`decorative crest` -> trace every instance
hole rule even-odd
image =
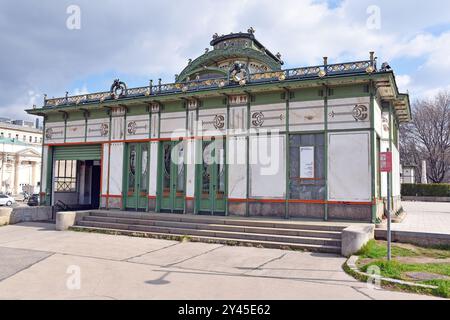
[[[112,85],[111,84],[110,92],[112,97],[116,98],[116,99],[127,95],[127,88],[126,84],[118,79],[115,79]]]

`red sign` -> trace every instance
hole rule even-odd
[[[383,172],[392,172],[392,152],[381,152],[380,155],[380,171]]]

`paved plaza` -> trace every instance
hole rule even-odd
[[[392,226],[393,230],[400,231],[425,232],[429,233],[450,234],[450,203],[415,202],[406,202],[402,202],[404,208],[407,213],[406,217],[402,223],[394,224]]]
[[[53,224],[31,223],[0,227],[0,299],[409,299],[427,299],[432,297],[369,288],[366,283],[361,283],[344,273],[341,266],[346,259],[335,255],[243,247],[235,247],[212,244],[172,241],[69,231],[63,232],[55,231]]]

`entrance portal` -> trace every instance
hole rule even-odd
[[[183,213],[184,209],[185,189],[185,167],[184,160],[185,150],[183,141],[165,141],[161,143],[160,162],[160,193],[159,191],[160,199],[160,212]]]
[[[146,211],[148,204],[149,164],[149,143],[129,143],[127,146],[127,154],[125,168],[126,185],[125,204],[126,210],[142,211]]]
[[[221,215],[225,215],[225,209],[226,205],[225,196],[225,187],[226,183],[225,178],[225,152],[224,145],[225,141],[222,139],[215,139],[211,140],[202,140],[202,161],[201,170],[198,171],[200,183],[200,204],[199,213],[202,214]]]

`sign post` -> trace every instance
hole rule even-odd
[[[387,172],[387,260],[390,261],[391,259],[391,194],[390,177],[392,170],[392,153],[388,148],[386,152],[380,152],[380,172]]]

